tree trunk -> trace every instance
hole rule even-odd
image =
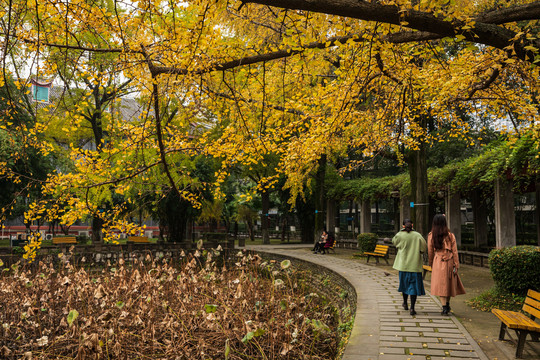
[[[398,198],[393,198],[393,207],[394,231],[395,232],[397,233],[400,229],[401,226],[400,221],[400,212],[399,205],[400,199]]]
[[[95,244],[99,244],[103,243],[102,232],[103,220],[98,216],[94,215],[92,219],[92,243]]]
[[[429,209],[428,188],[427,165],[427,145],[422,139],[420,141],[418,150],[412,151],[409,162],[409,171],[411,186],[411,196],[414,203],[411,213],[415,229],[425,237],[429,231]],[[421,122],[424,128],[425,119],[422,119]]]
[[[536,180],[536,209],[535,213],[536,219],[536,232],[538,240],[538,246],[540,246],[540,180]]]
[[[315,203],[314,199],[310,196],[306,196],[305,199],[297,198],[296,205],[297,217],[300,229],[301,235],[301,239],[302,243],[314,243],[315,233]]]
[[[261,226],[262,236],[263,240],[263,244],[270,244],[269,231],[268,226],[269,228],[269,217],[270,197],[270,193],[266,191],[265,191],[261,193],[262,203]]]
[[[288,217],[285,213],[283,217],[282,216],[281,227],[281,242],[284,244],[287,231],[288,223]]]
[[[315,229],[314,229],[312,242],[316,242],[318,239],[318,237],[324,228],[325,213],[324,179],[325,180],[327,158],[324,153],[318,161],[318,168],[315,179],[315,188],[314,192],[315,206]]]
[[[69,236],[69,232],[70,226],[60,224],[60,227],[63,234],[67,236],[68,234]]]
[[[159,235],[158,236],[159,242],[165,242],[165,236],[164,238],[165,228],[161,221],[158,224],[159,231]]]
[[[326,204],[326,227],[327,231],[332,232],[336,231],[335,230],[336,225],[335,218],[336,205],[335,201],[331,199],[327,199]]]
[[[251,241],[254,241],[255,239],[254,235],[253,222],[250,220],[248,220],[246,224],[248,233]]]

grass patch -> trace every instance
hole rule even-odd
[[[493,309],[497,309],[515,311],[520,311],[526,298],[520,295],[508,293],[495,287],[484,292],[478,296],[466,302],[467,304],[473,308],[478,310],[488,312]]]

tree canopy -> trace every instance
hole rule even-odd
[[[465,121],[465,117],[484,120],[482,126],[502,128],[506,123],[517,136],[538,123],[538,24],[540,9],[539,1],[391,0],[374,2],[345,0],[229,1],[200,0],[179,2],[99,0],[70,2],[2,0],[1,18],[3,79],[12,75],[26,95],[21,99],[12,96],[11,102],[23,104],[35,119],[33,127],[15,125],[43,154],[60,153],[73,165],[51,174],[43,190],[65,205],[64,221],[102,213],[111,228],[133,229],[121,217],[121,205],[111,200],[114,194],[124,196],[130,203],[150,191],[164,197],[171,192],[199,208],[203,190],[214,189],[216,198],[224,195],[219,189],[232,169],[241,165],[247,172],[262,164],[269,165],[255,187],[260,191],[276,186],[279,176],[286,177],[284,188],[291,190],[291,205],[308,193],[323,155],[331,161],[341,158],[339,171],[343,174],[384,152],[402,160],[405,149],[415,150],[422,144],[461,138],[473,143],[479,122]],[[59,100],[39,109],[32,100],[30,78],[48,79],[64,90]],[[95,148],[81,146],[81,134],[90,130],[85,119],[98,110],[102,114],[103,137]],[[219,165],[213,182],[198,178],[193,170],[196,158],[202,155],[215,159]],[[127,117],[120,110],[126,84],[137,101],[138,111]],[[429,133],[424,123],[426,118],[449,131]],[[2,129],[11,128],[9,116],[2,117]],[[26,214],[30,218],[41,216],[38,210]],[[48,206],[48,216],[53,216],[55,207]]]

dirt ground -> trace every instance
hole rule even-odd
[[[466,265],[461,265],[459,273],[467,293],[451,299],[451,305],[452,311],[476,341],[490,360],[510,360],[515,359],[515,353],[516,349],[515,345],[508,341],[499,341],[498,337],[500,326],[500,322],[493,314],[476,310],[467,305],[466,301],[476,296],[492,287],[494,283],[490,274],[489,269]],[[527,341],[523,353],[523,358],[527,360],[540,360],[540,342],[535,342]],[[397,274],[392,268],[393,256],[390,260],[390,265],[386,265],[383,261],[377,264],[371,259],[369,264]],[[336,249],[336,256],[344,257],[350,259],[356,251],[341,249]],[[426,275],[426,286],[429,290],[430,275]],[[357,258],[356,260],[366,264],[366,258]],[[515,333],[513,337],[515,340]]]

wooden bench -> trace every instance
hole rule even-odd
[[[329,247],[324,247],[324,251],[327,251],[329,253],[330,249],[335,255],[335,249],[334,249],[336,245],[337,240],[334,240],[331,246]]]
[[[373,252],[364,252],[363,255],[367,255],[367,263],[368,263],[371,256],[375,257],[377,265],[379,262],[379,258],[383,258],[386,262],[388,265],[388,254],[389,246],[387,245],[376,245],[376,246]]]
[[[74,237],[61,237],[53,238],[52,243],[53,244],[55,245],[60,244],[77,244],[77,242],[76,237],[72,236]]]
[[[141,243],[150,243],[149,239],[147,237],[139,236],[129,236],[127,239],[128,242]]]
[[[505,333],[510,329],[514,330],[518,338],[515,358],[522,358],[523,350],[527,335],[531,335],[532,341],[539,341],[540,335],[540,324],[534,320],[540,317],[540,292],[529,289],[525,302],[522,308],[523,313],[508,311],[497,309],[492,309],[492,313],[501,320],[501,326],[499,336],[499,340],[504,340]],[[529,316],[525,315],[524,313],[528,314]]]
[[[427,273],[432,271],[432,267],[428,265],[423,265],[423,279],[425,279]]]

